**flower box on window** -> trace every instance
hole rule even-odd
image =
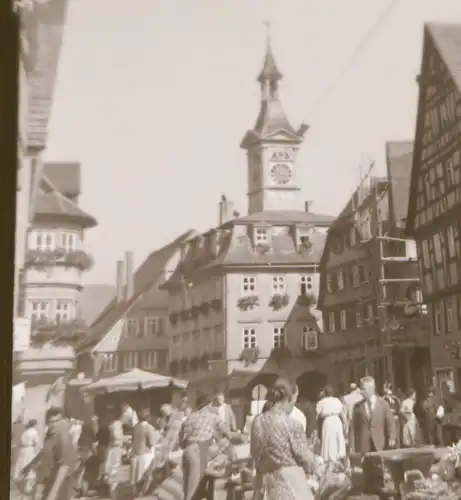
[[[82,271],[86,271],[90,270],[93,266],[94,262],[92,256],[81,250],[75,250],[77,251],[72,251],[66,254],[64,259],[64,263],[69,266],[74,266],[82,270]]]
[[[220,311],[222,308],[222,300],[220,299],[213,299],[210,304],[211,308],[215,311]]]
[[[289,298],[288,294],[274,294],[271,298],[270,303],[269,301],[269,306],[275,311],[281,310],[289,304]]]
[[[75,345],[82,341],[86,336],[88,332],[87,326],[83,321],[79,319],[58,323],[52,320],[42,320],[33,321],[32,328],[31,343],[32,347],[40,347],[46,344],[50,344],[58,346],[69,345]]]
[[[298,304],[302,306],[309,307],[315,306],[317,302],[317,299],[314,294],[310,293],[298,296]]]
[[[259,297],[255,295],[251,295],[249,296],[243,297],[238,300],[237,305],[237,306],[240,310],[245,311],[253,309],[259,306],[260,302],[259,301]]]
[[[169,365],[169,369],[170,373],[172,376],[176,376],[178,374],[179,370],[179,362],[176,360],[172,360]]]
[[[243,362],[246,367],[256,363],[258,360],[260,356],[260,351],[258,347],[253,347],[255,348],[244,348],[239,358],[239,361]]]
[[[284,346],[279,346],[281,347],[274,347],[271,351],[270,358],[276,360],[274,361],[279,362],[292,356],[292,352],[291,351],[288,347]]]

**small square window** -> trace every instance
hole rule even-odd
[[[272,292],[275,294],[280,294],[285,292],[285,288],[284,277],[282,276],[275,276],[273,277],[272,278]]]
[[[256,245],[261,244],[265,244],[269,242],[269,230],[266,228],[255,228],[254,234],[255,236],[255,243]]]
[[[243,296],[254,295],[256,291],[256,277],[252,276],[246,276],[242,278],[242,294]]]
[[[139,324],[137,319],[131,318],[129,319],[128,319],[126,323],[127,335],[131,337],[132,336],[137,336],[139,332]]]

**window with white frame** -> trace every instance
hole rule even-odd
[[[331,273],[328,273],[326,276],[326,284],[328,294],[333,292],[333,277]]]
[[[260,228],[256,227],[254,230],[254,241],[255,245],[263,245],[268,243],[269,241],[269,229],[267,228]]]
[[[63,323],[68,322],[73,319],[72,308],[72,301],[68,300],[56,300],[55,318],[57,323]]]
[[[272,292],[275,294],[283,294],[285,291],[285,286],[284,277],[282,276],[273,276],[272,279]]]
[[[300,277],[300,295],[304,295],[311,292],[313,283],[312,282],[312,276],[309,275],[305,275]]]
[[[148,369],[155,369],[157,365],[157,351],[149,351],[142,353],[143,355],[143,368]]]
[[[449,368],[442,368],[440,369],[436,369],[435,371],[437,386],[441,394],[443,385],[447,384],[449,388],[453,383],[454,374],[453,373],[453,369]]]
[[[245,296],[254,295],[256,292],[256,277],[254,276],[246,276],[242,277],[242,295]]]
[[[33,301],[29,301],[30,317],[31,321],[45,320],[48,319],[50,312],[50,301],[42,300]]]
[[[359,286],[360,282],[360,276],[359,269],[357,265],[353,265],[352,268],[352,286],[355,287]]]
[[[64,232],[62,233],[61,234],[61,247],[68,252],[70,252],[76,250],[77,242],[77,234],[72,232]]]
[[[313,327],[307,326],[302,326],[302,346],[304,350],[309,351],[314,351],[318,350],[318,332]]]
[[[256,348],[257,346],[256,329],[254,328],[244,328],[243,331],[243,348],[247,349],[252,348]]]
[[[453,227],[451,226],[447,226],[447,234],[448,250],[448,254],[450,258],[454,258],[456,255],[456,246]]]
[[[360,328],[361,326],[362,328],[363,324],[362,313],[361,308],[357,308],[356,313],[356,326]]]
[[[347,328],[347,314],[346,310],[341,310],[340,313],[340,326],[341,330],[346,330]]]
[[[158,317],[149,317],[145,318],[145,334],[148,335],[159,335],[160,333],[160,318]]]
[[[104,356],[103,367],[103,371],[108,372],[113,372],[117,371],[118,367],[118,354],[116,353],[109,353]]]
[[[335,325],[335,314],[334,312],[330,312],[328,316],[328,331],[332,333],[333,331],[334,333],[336,328]]]
[[[128,371],[138,367],[138,352],[128,352],[124,354],[124,358],[123,365],[124,371]]]
[[[31,244],[32,249],[40,251],[51,251],[56,248],[55,233],[48,231],[34,231],[30,234],[32,239]]]
[[[285,331],[284,327],[274,327],[273,330],[273,347],[276,348],[281,348],[285,346]]]
[[[337,278],[338,290],[343,290],[344,288],[344,277],[343,272],[344,271],[340,270],[338,271],[337,272]]]
[[[442,261],[442,248],[441,244],[440,235],[436,233],[433,237],[434,247],[434,251],[435,259],[437,263],[441,263]]]
[[[134,318],[128,318],[126,322],[126,327],[127,335],[130,336],[137,336],[139,332],[139,324],[138,319]]]

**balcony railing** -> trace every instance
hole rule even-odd
[[[90,270],[94,263],[92,256],[81,250],[68,250],[62,248],[48,251],[44,250],[31,250],[27,251],[25,261],[25,267],[32,268],[39,270],[43,270],[57,265],[61,265],[67,267],[75,267],[84,271]]]

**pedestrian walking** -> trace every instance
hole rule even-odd
[[[346,460],[346,441],[348,434],[348,424],[346,411],[343,404],[339,398],[335,397],[333,388],[327,385],[324,390],[324,397],[317,403],[316,414],[320,423],[321,455],[325,462],[336,462]]]
[[[234,435],[225,426],[217,412],[210,406],[208,398],[204,394],[200,394],[197,399],[197,410],[190,415],[183,423],[180,433],[179,442],[184,451],[182,456],[183,478],[184,500],[192,500],[198,491],[205,474],[210,447],[215,436],[225,437],[231,440]]]
[[[360,389],[356,383],[350,383],[350,392],[343,397],[345,407],[348,420],[348,443],[349,451],[353,452],[355,447],[354,426],[352,422],[353,413],[355,405],[360,402],[364,399],[363,395]]]
[[[410,389],[407,394],[407,397],[401,402],[400,413],[401,414],[403,423],[402,428],[402,443],[403,447],[414,447],[420,445],[420,430],[418,421],[414,412],[414,410],[416,399],[416,394],[414,390]]]
[[[132,452],[131,465],[131,483],[134,489],[136,499],[140,496],[142,481],[147,470],[155,456],[155,447],[159,441],[161,436],[159,432],[149,423],[150,413],[150,409],[143,409],[139,414],[139,421],[135,426],[133,430]]]
[[[293,500],[314,500],[308,477],[314,474],[317,464],[314,454],[309,447],[306,435],[301,424],[289,416],[292,409],[293,387],[288,380],[278,378],[268,393],[268,400],[271,404],[266,411],[254,417],[251,432],[251,454],[255,463],[256,475],[254,494],[254,500],[261,499],[263,494],[266,500],[279,500],[283,498],[289,498]]]
[[[401,443],[401,430],[402,426],[400,409],[401,405],[401,400],[397,396],[393,394],[392,388],[390,384],[385,384],[383,392],[383,398],[388,404],[391,410],[393,415],[396,432],[396,447],[399,448]]]
[[[353,420],[355,443],[355,452],[362,454],[374,451],[379,451],[383,450],[387,447],[394,448],[396,443],[395,434],[395,426],[393,416],[390,408],[387,402],[376,394],[376,385],[373,377],[367,376],[361,379],[360,384],[364,399],[355,405],[353,412]]]

